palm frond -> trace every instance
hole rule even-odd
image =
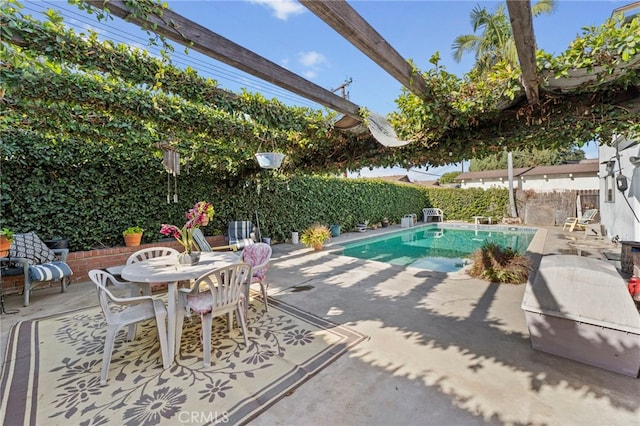
[[[469,34],[456,37],[452,46],[454,60],[457,62],[460,62],[464,53],[473,52],[478,51],[478,45],[482,40],[482,38],[473,34]]]
[[[532,6],[532,14],[534,17],[543,14],[551,14],[556,10],[557,2],[556,0],[539,0],[536,4]]]

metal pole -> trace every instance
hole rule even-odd
[[[507,155],[508,169],[509,198],[511,213],[511,217],[514,218],[518,217],[517,214],[514,195],[513,171],[513,166],[512,151],[508,151]]]
[[[258,211],[255,211],[256,225],[256,226],[258,230],[258,242],[262,242],[261,229],[259,223],[258,215]]]

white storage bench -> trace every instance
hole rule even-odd
[[[526,286],[522,304],[533,348],[542,351],[636,378],[640,372],[640,315],[627,289],[626,283],[614,266],[603,260],[569,255],[550,255],[542,258],[537,273],[532,273]]]

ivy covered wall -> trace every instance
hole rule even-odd
[[[386,217],[396,224],[405,214],[413,213],[421,217],[422,208],[431,206],[443,208],[447,220],[468,220],[471,216],[479,214],[501,217],[507,212],[508,190],[454,189],[429,189],[407,184],[396,184],[373,179],[347,179],[323,176],[287,176],[271,171],[262,171],[250,178],[222,179],[206,168],[184,167],[175,182],[179,203],[173,203],[174,185],[173,177],[169,182],[160,157],[152,150],[142,150],[129,146],[114,147],[99,143],[89,144],[67,139],[44,138],[32,132],[3,130],[0,135],[3,142],[1,146],[0,227],[8,226],[16,232],[36,231],[44,240],[58,236],[69,238],[71,251],[123,245],[122,231],[129,226],[138,225],[145,229],[143,242],[151,242],[163,238],[159,231],[161,223],[183,224],[185,212],[197,201],[206,200],[212,202],[216,211],[214,221],[204,229],[206,234],[225,233],[229,221],[246,219],[259,222],[262,236],[283,242],[294,231],[300,231],[314,222],[329,224],[338,223],[346,230],[353,229],[356,223],[367,220],[374,224]]]

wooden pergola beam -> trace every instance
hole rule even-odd
[[[419,73],[415,73],[413,68],[387,41],[344,0],[298,0],[307,8],[350,42],[417,96],[424,98],[427,91],[426,82]]]
[[[359,111],[359,106],[319,86],[235,43],[188,19],[168,9],[163,10],[162,18],[152,15],[143,18],[135,15],[135,10],[129,9],[123,0],[85,0],[85,2],[97,8],[109,10],[112,14],[154,32],[189,48],[255,76],[355,119],[360,120]]]
[[[530,0],[507,0],[507,6],[512,27],[513,34],[520,64],[522,72],[522,84],[524,88],[527,99],[530,104],[539,104],[539,83],[537,78],[536,63],[536,45],[532,21],[532,17]]]

